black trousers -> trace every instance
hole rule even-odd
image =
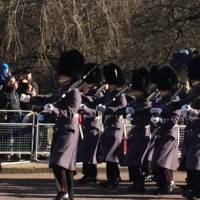
[[[152,175],[153,174],[152,169],[152,163],[149,161],[145,161],[142,168],[145,175],[146,176]]]
[[[87,163],[83,163],[83,166],[82,173],[85,175],[83,176],[95,178],[97,177],[97,165],[95,164]]]
[[[173,171],[165,168],[159,167],[157,167],[155,171],[156,178],[157,182],[159,188],[162,188],[168,186],[173,180]]]
[[[118,163],[110,162],[106,162],[106,172],[107,178],[108,180],[119,179],[120,177],[120,172],[119,168]]]
[[[64,194],[68,193],[69,196],[72,200],[73,198],[73,171],[68,170],[57,165],[53,165],[53,167],[52,167],[54,175],[56,180],[56,184],[57,190],[59,194]]]
[[[142,168],[138,166],[139,167],[129,165],[128,167],[129,175],[130,180],[134,182],[133,183],[137,185],[140,184],[144,184],[144,177]]]
[[[200,195],[200,170],[187,170],[187,178],[188,186],[194,191],[199,193]]]

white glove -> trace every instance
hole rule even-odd
[[[44,116],[41,114],[38,115],[38,120],[40,121],[44,121]]]
[[[160,115],[162,111],[162,109],[161,108],[157,108],[155,107],[154,109],[154,107],[150,109],[150,113],[153,114],[155,114]]]
[[[86,109],[86,105],[84,104],[80,104],[80,108],[81,110],[85,110]]]
[[[104,105],[100,104],[96,106],[97,113],[98,112],[105,112],[106,108]]]
[[[21,94],[20,98],[20,102],[29,103],[30,101],[30,95],[22,94]]]
[[[133,119],[131,115],[132,114],[127,114],[126,117],[127,120],[130,121]]]
[[[182,106],[181,109],[181,113],[183,113],[187,112],[191,110],[191,106],[186,104]]]
[[[52,113],[52,112],[54,108],[53,104],[52,104],[48,103],[50,104],[45,104],[44,108],[44,112],[51,113]]]
[[[150,120],[151,120],[152,123],[156,125],[157,124],[161,121],[161,118],[157,116],[152,116]]]
[[[186,104],[182,106],[180,112],[181,110],[181,115],[184,117],[186,117],[187,113],[191,110],[191,106]]]
[[[135,112],[135,110],[131,107],[126,107],[126,114],[134,114]]]

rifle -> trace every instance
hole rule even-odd
[[[125,87],[118,91],[116,95],[109,101],[105,104],[105,106],[110,104],[112,102],[116,100],[117,98],[118,97],[122,94],[126,92],[132,85],[131,83],[128,83]]]
[[[102,83],[100,83],[98,88],[96,92],[96,96],[97,95],[104,90],[106,86],[105,83],[106,83],[104,79],[103,81],[100,82]]]
[[[139,107],[136,105],[137,106],[133,106],[133,109],[136,111],[134,112],[139,112],[143,111],[148,110],[151,108],[151,104],[150,106],[149,103],[156,99],[158,99],[156,98],[160,95],[160,91],[158,89],[154,90],[149,96],[148,95],[144,102],[144,107]]]
[[[176,100],[177,96],[179,95],[182,90],[184,86],[184,84],[180,84],[179,86],[172,96],[171,99],[172,102]]]
[[[103,66],[103,63],[101,63],[97,65],[86,73],[81,79],[77,81],[72,84],[71,85],[68,89],[60,94],[54,95],[52,104],[55,104],[60,101],[67,96],[68,93],[72,90],[76,88],[80,87],[80,86],[90,74],[98,68],[101,68],[99,69],[103,68],[104,64]]]
[[[160,91],[157,89],[155,90],[146,98],[145,103],[147,104],[152,101],[156,99],[160,94]]]

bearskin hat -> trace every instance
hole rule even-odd
[[[124,75],[121,69],[118,65],[111,63],[109,64],[104,66],[103,70],[103,74],[105,78],[106,83],[111,84],[115,84],[119,86],[121,86],[125,84],[125,80]]]
[[[179,49],[173,52],[172,57],[170,63],[170,64],[173,68],[178,70],[179,69],[182,67],[187,66],[188,66],[189,61],[193,54],[193,50],[189,48],[183,48]]]
[[[75,49],[73,49],[62,53],[59,59],[59,62],[57,67],[57,71],[59,75],[66,75],[72,77],[76,80],[80,79],[81,78],[84,71],[84,58],[82,54],[77,50]]]
[[[189,80],[196,80],[200,81],[200,55],[197,56],[192,58],[189,63],[188,68],[188,74]]]
[[[98,66],[94,63],[87,63],[86,65],[85,63],[84,71],[84,75],[85,75],[89,72],[94,68],[96,68],[88,75],[87,76],[84,80],[84,82],[89,83],[93,83],[97,84],[101,82],[102,80],[102,76],[101,69],[95,66]]]
[[[137,69],[133,70],[132,74],[132,78],[131,82],[132,86],[130,87],[134,90],[141,91],[146,91],[147,87],[148,89],[149,83],[150,78],[148,70],[145,68],[144,67]]]
[[[158,73],[157,73],[160,66],[158,65],[153,65],[151,68],[149,74],[150,72],[150,79],[152,83],[156,84],[157,77],[159,76]]]
[[[162,66],[164,67],[160,67],[157,72],[158,74],[156,82],[156,84],[158,88],[158,89],[163,90],[172,90],[172,91],[176,89],[178,85],[178,81],[177,76],[173,69],[167,66]]]

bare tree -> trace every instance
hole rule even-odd
[[[0,24],[2,28],[0,31],[0,58],[9,62],[16,68],[21,68],[25,66],[32,66],[38,75],[38,79],[44,82],[49,80],[49,74],[55,73],[52,67],[56,65],[58,56],[64,49],[77,48],[81,50],[89,61],[102,62],[100,61],[112,62],[116,62],[128,71],[135,67],[142,66],[147,66],[156,63],[167,63],[172,52],[176,49],[182,47],[194,47],[199,48],[200,44],[199,24],[200,20],[200,0],[193,1],[181,0],[79,0],[0,0],[0,14],[1,20]],[[41,73],[44,77],[41,80]]]

